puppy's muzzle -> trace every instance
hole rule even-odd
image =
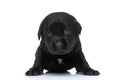
[[[55,43],[56,48],[58,49],[62,49],[63,47],[63,43],[60,41],[59,41]]]
[[[65,50],[65,49],[67,45],[65,39],[60,37],[57,37],[53,39],[53,49],[54,47],[55,51],[64,50]]]
[[[68,53],[69,52],[67,42],[64,38],[60,37],[56,37],[54,39],[53,37],[52,46],[53,51],[52,54],[57,55],[63,55]]]

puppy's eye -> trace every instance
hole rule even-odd
[[[65,35],[69,35],[70,34],[70,30],[69,29],[65,29],[64,32]]]
[[[47,35],[48,37],[52,37],[52,33],[49,31],[48,30]]]

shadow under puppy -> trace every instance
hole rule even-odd
[[[81,32],[81,26],[73,16],[67,13],[63,12],[55,12],[57,13],[52,13],[47,16],[42,22],[39,29],[38,34],[38,38],[42,37],[40,44],[40,45],[37,50],[36,53],[35,57],[35,61],[33,67],[29,69],[26,73],[26,75],[31,76],[38,75],[42,74],[44,69],[48,70],[49,72],[60,73],[65,72],[70,69],[74,67],[76,68],[77,72],[80,72],[86,75],[99,75],[99,72],[96,70],[94,70],[91,68],[90,67],[86,60],[82,51],[80,39],[79,41],[79,35]]]

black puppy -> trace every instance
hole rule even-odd
[[[75,18],[71,15],[64,12],[57,12],[49,15],[43,20],[40,26],[38,34],[38,38],[42,37],[40,46],[38,48],[36,52],[36,58],[33,67],[29,69],[25,74],[31,76],[38,75],[42,74],[43,70],[45,69],[49,71],[49,72],[53,72],[58,73],[65,72],[70,69],[74,67],[76,68],[77,72],[81,72],[86,75],[99,75],[99,72],[95,70],[91,69],[86,60],[83,54],[80,41],[79,39],[79,35],[81,32],[81,27],[80,25]]]

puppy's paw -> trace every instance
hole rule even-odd
[[[41,75],[43,72],[38,68],[32,68],[25,73],[27,76],[34,76]]]
[[[94,75],[92,76],[96,75],[99,75],[100,74],[99,71],[91,69],[88,69],[84,71],[83,74],[86,75]]]

